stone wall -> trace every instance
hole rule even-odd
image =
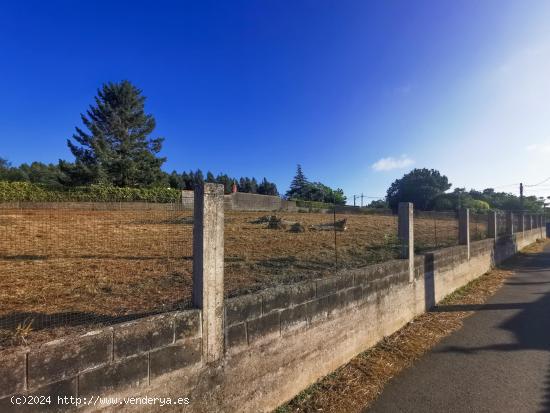
[[[515,254],[518,250],[545,235],[539,228],[508,237],[471,242],[469,258],[467,246],[452,247],[415,257],[413,281],[409,280],[408,260],[396,260],[358,269],[342,271],[331,277],[279,287],[226,300],[224,307],[225,354],[221,360],[208,364],[201,359],[202,336],[200,329],[200,312],[195,310],[152,317],[103,329],[78,337],[55,341],[36,349],[18,350],[0,364],[0,390],[5,397],[0,401],[0,411],[10,411],[9,396],[13,394],[69,394],[81,397],[92,396],[189,397],[190,404],[185,411],[209,412],[214,411],[241,411],[250,412],[269,411],[288,400],[300,391],[406,324],[448,294],[488,271],[495,264]],[[118,411],[152,411],[151,406],[119,406]],[[165,411],[182,411],[180,407],[164,407]],[[97,406],[79,410],[98,410]]]
[[[57,397],[77,397],[89,399],[93,397],[107,395],[122,388],[133,389],[138,393],[141,389],[151,385],[159,377],[171,372],[201,363],[201,350],[200,311],[196,310],[185,311],[162,314],[89,332],[83,335],[56,340],[35,348],[18,349],[9,354],[3,354],[0,366],[0,412],[34,411],[31,406],[18,406],[13,404],[11,396],[51,396],[53,400],[52,406],[33,406],[37,411],[52,410],[69,411],[71,406],[57,406]]]

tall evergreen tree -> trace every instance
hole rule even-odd
[[[309,183],[303,172],[300,163],[297,166],[297,172],[290,185],[290,189],[287,191],[286,196],[288,199],[293,198],[304,199],[308,190]]]
[[[70,184],[77,185],[103,182],[122,187],[130,187],[149,186],[161,182],[163,177],[161,167],[166,158],[156,157],[162,146],[163,138],[149,138],[156,125],[152,115],[145,113],[144,106],[145,98],[139,90],[128,81],[104,84],[95,97],[95,102],[81,118],[88,132],[77,127],[72,139],[67,139],[68,146],[75,158],[74,165],[61,160],[59,166]]]
[[[207,174],[206,178],[206,182],[211,183],[216,183],[216,179],[213,174],[212,172],[208,171]]]

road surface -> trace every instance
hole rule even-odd
[[[443,340],[427,354],[388,384],[380,397],[366,412],[372,413],[405,412],[550,412],[550,248],[543,252],[527,257],[513,267],[515,274],[506,280],[504,286],[485,304],[477,306],[451,306],[440,308],[439,311],[454,311],[474,307],[477,311],[470,317],[464,320],[464,326]]]

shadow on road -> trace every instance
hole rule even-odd
[[[541,295],[539,299],[529,302],[511,303],[495,303],[476,305],[452,305],[435,307],[430,310],[439,312],[452,311],[485,311],[518,310],[513,315],[500,324],[499,328],[510,332],[514,335],[515,343],[506,343],[475,347],[447,347],[440,352],[453,352],[467,354],[473,354],[486,351],[493,352],[507,352],[531,350],[545,351],[550,352],[550,292],[540,293],[535,287],[550,284],[550,281],[535,280],[531,282],[524,279],[519,282],[513,279],[505,283],[505,289],[523,289],[533,287],[533,291],[529,296]],[[531,254],[510,262],[500,267],[523,273],[542,271],[548,272],[550,268],[550,253],[540,253],[536,255]],[[550,372],[547,372],[544,384],[545,395],[541,401],[540,412],[550,412]],[[514,290],[508,290],[512,295]],[[524,290],[521,294],[525,294]]]

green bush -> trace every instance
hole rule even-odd
[[[476,212],[485,212],[489,210],[490,210],[490,205],[485,201],[473,199],[465,206]]]
[[[153,188],[121,188],[112,186],[100,185],[94,185],[83,187],[78,187],[65,190],[53,190],[34,184],[27,182],[14,182],[0,181],[0,202],[71,202],[130,202],[134,201],[141,202],[147,202],[166,203],[177,202],[181,200],[181,191],[176,189],[159,187]]]

